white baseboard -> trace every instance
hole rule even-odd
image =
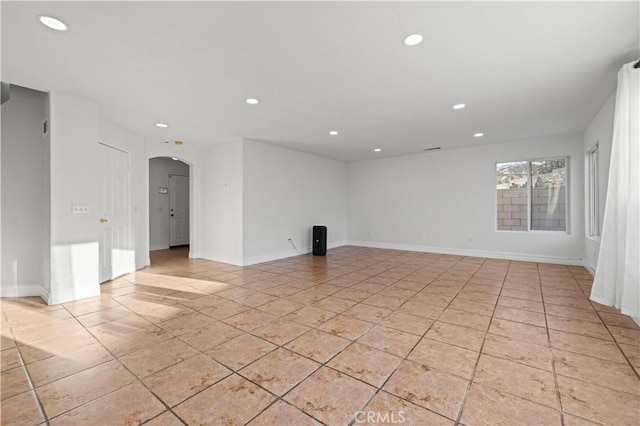
[[[40,292],[39,296],[42,298],[45,303],[49,305],[50,303],[50,294],[49,290],[44,287],[45,286],[40,286]]]
[[[595,277],[595,267],[594,267],[585,261],[582,266],[593,276]]]
[[[355,246],[376,248],[433,253],[474,257],[489,258],[531,262],[547,263],[578,266],[585,266],[582,258],[563,257],[559,256],[533,255],[519,253],[501,252],[448,248],[403,244],[362,241],[348,241],[348,245]]]
[[[275,253],[271,253],[263,255],[255,256],[249,258],[245,258],[242,266],[246,266],[278,260],[296,256],[308,254],[312,252],[312,247],[305,247],[298,250],[289,250]],[[339,241],[337,242],[332,242],[327,244],[327,248],[331,249],[347,245],[347,241]]]
[[[4,286],[0,287],[0,297],[24,297],[41,296],[42,290],[44,290],[43,286],[39,284],[23,284],[19,285]]]

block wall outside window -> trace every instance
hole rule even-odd
[[[568,158],[556,159],[500,163],[496,165],[497,215],[497,229],[509,231],[527,231],[531,230],[548,231],[567,231],[567,170]]]

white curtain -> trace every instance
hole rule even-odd
[[[639,108],[640,92],[640,69],[634,67],[636,61],[624,65],[618,74],[618,80],[610,168],[607,195],[597,268],[591,294],[591,300],[606,305],[621,309],[622,313],[640,319],[640,214],[639,210],[640,196],[640,152],[639,148],[640,128],[640,112]]]

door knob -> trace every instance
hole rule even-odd
[[[108,222],[108,220],[104,218],[100,218],[99,222],[101,223],[99,224],[103,224]]]

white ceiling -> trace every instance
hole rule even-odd
[[[239,137],[257,139],[281,146],[346,161],[419,152],[432,146],[451,148],[581,132],[615,89],[617,69],[639,56],[639,2],[623,2],[175,2],[2,2],[2,81],[39,89],[66,91],[98,101],[103,115],[153,140],[179,139],[187,143],[208,144]],[[70,29],[62,34],[43,27],[36,18],[43,13],[62,19]],[[415,48],[402,45],[402,37],[415,32],[424,34],[424,42]],[[455,112],[451,106],[462,101],[468,107]],[[246,105],[245,98],[259,98],[259,105]],[[155,122],[168,122],[169,129],[156,129]],[[474,132],[485,132],[483,139],[473,138]],[[330,129],[339,131],[339,136],[329,136]]]

